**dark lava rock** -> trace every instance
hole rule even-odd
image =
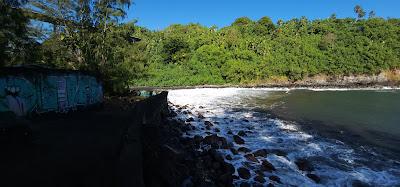
[[[189,117],[191,118],[186,119],[186,122],[191,122],[195,121],[193,117]]]
[[[255,157],[253,154],[246,154],[245,157],[246,159],[252,162],[254,162],[259,163],[259,162]]]
[[[281,150],[274,150],[274,152],[277,156],[281,156],[286,157],[287,155],[287,153]]]
[[[213,125],[210,121],[206,121],[203,123],[207,126],[213,126]]]
[[[255,173],[258,175],[265,177],[265,176],[264,172],[260,170],[256,170]]]
[[[224,137],[220,137],[214,134],[215,135],[206,136],[203,141],[203,143],[205,143],[212,146],[212,148],[218,149],[219,148],[226,149],[228,148],[228,144],[225,138]]]
[[[203,137],[199,135],[195,135],[193,138],[194,143],[199,144],[200,144],[203,139]]]
[[[270,183],[266,186],[269,187],[273,187],[275,186],[271,183]]]
[[[237,150],[234,148],[230,148],[230,152],[231,150],[232,154],[237,155],[239,154],[238,150]]]
[[[208,130],[211,130],[211,126],[206,126],[207,131]]]
[[[268,152],[266,149],[262,149],[258,150],[254,152],[253,151],[254,156],[259,157],[263,157],[267,156]]]
[[[237,169],[238,173],[240,178],[246,179],[250,179],[251,175],[249,170],[243,167],[241,167]]]
[[[233,138],[235,142],[235,143],[240,144],[244,144],[245,142],[240,136],[236,135],[234,135]]]
[[[204,106],[199,106],[200,109],[204,109]]]
[[[220,132],[220,131],[217,127],[216,129],[215,127],[214,132]]]
[[[232,135],[233,134],[232,131],[231,132],[230,130],[226,133]]]
[[[240,185],[240,187],[251,187],[251,185],[250,184],[246,182],[242,182]]]
[[[320,181],[320,179],[317,175],[313,174],[307,174],[306,176],[311,179],[317,183],[321,182]]]
[[[198,115],[199,120],[200,119],[204,119],[205,118],[200,112]]]
[[[252,151],[251,150],[245,147],[240,147],[239,149],[238,147],[238,152],[248,153]]]
[[[239,176],[236,175],[232,175],[233,179],[240,179]]]
[[[297,166],[299,170],[304,171],[313,171],[313,168],[311,164],[308,160],[304,159],[299,159],[295,161],[295,163]]]
[[[270,171],[268,172],[274,171],[276,170],[274,166],[269,162],[266,160],[262,160],[262,164],[261,169],[264,171]]]
[[[256,181],[260,183],[265,183],[266,181],[263,176],[258,175],[253,179]]]
[[[249,120],[247,119],[243,119],[244,122],[249,122]]]
[[[244,132],[246,131],[241,131],[243,130],[239,131],[237,135],[243,137],[247,136],[248,135]]]
[[[269,177],[269,179],[278,183],[281,183],[280,178],[277,176],[272,175],[272,176]]]
[[[232,160],[233,159],[231,155],[226,155],[225,159],[226,158],[228,160]]]

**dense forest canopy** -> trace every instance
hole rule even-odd
[[[1,65],[30,64],[41,64],[53,67],[73,69],[82,69],[98,72],[104,78],[107,89],[116,91],[122,90],[128,86],[165,86],[219,84],[260,84],[273,81],[295,81],[318,75],[335,76],[367,74],[377,74],[381,72],[400,68],[400,19],[386,19],[377,17],[374,11],[366,13],[361,6],[356,6],[354,10],[356,18],[339,19],[334,14],[327,19],[309,20],[305,17],[274,23],[268,16],[257,20],[252,20],[246,17],[238,18],[229,26],[223,28],[207,27],[197,24],[181,25],[177,24],[160,31],[152,31],[143,27],[135,26],[135,22],[121,23],[131,2],[127,0],[64,0],[60,1],[50,0],[35,0],[28,3],[24,2],[11,5],[2,0],[0,21],[2,26],[0,31]],[[38,42],[33,35],[39,35],[31,30],[40,30],[28,19],[48,22],[52,27],[47,26],[45,37]],[[131,37],[138,37],[143,39],[139,42],[132,42]]]

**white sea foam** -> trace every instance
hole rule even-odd
[[[288,91],[288,89],[252,88],[205,88],[201,89],[170,90],[168,100],[175,105],[183,106],[187,106],[187,110],[192,111],[189,114],[179,113],[177,117],[184,120],[191,116],[196,120],[190,123],[197,128],[184,136],[190,136],[199,135],[206,136],[207,134],[204,128],[204,120],[209,120],[216,124],[210,132],[214,133],[215,127],[219,129],[218,135],[226,137],[228,141],[233,142],[232,137],[227,131],[232,131],[234,135],[241,130],[248,131],[248,136],[244,137],[246,147],[254,151],[259,149],[280,150],[287,153],[287,156],[277,156],[280,154],[269,154],[265,159],[272,163],[277,170],[271,173],[265,173],[266,176],[276,175],[281,179],[282,184],[271,182],[276,186],[352,186],[355,181],[375,186],[400,186],[400,166],[386,163],[382,161],[380,169],[372,168],[357,161],[371,159],[362,154],[358,153],[349,146],[338,140],[327,139],[319,136],[300,131],[296,124],[278,119],[269,119],[264,115],[260,115],[252,109],[252,106],[248,106],[244,100],[251,97],[256,97],[260,95],[267,95],[271,92],[276,91]],[[317,184],[312,180],[306,176],[307,172],[301,171],[297,168],[295,161],[300,158],[307,158],[312,161],[315,170],[311,173],[321,177],[321,183]],[[230,162],[237,168],[243,165],[246,160],[242,155],[232,155],[233,159]],[[232,154],[227,150],[220,150],[221,154]],[[257,163],[251,163],[252,167],[257,168],[261,164]],[[199,112],[206,118],[204,119],[197,119]],[[234,182],[237,186],[243,181],[239,179]],[[255,175],[255,169],[250,168],[253,177]],[[381,162],[378,160],[371,160],[371,162]],[[241,146],[233,144],[237,148]],[[252,182],[253,178],[248,181]]]

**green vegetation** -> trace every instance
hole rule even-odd
[[[54,1],[46,0],[29,2],[37,9],[22,9],[26,17],[35,20],[50,22],[52,27],[44,39],[34,49],[35,54],[26,61],[2,57],[2,65],[9,65],[21,63],[33,63],[44,64],[62,68],[81,69],[98,72],[104,79],[108,90],[115,91],[122,90],[128,86],[168,86],[218,84],[257,84],[285,80],[294,81],[318,75],[335,76],[367,74],[377,74],[381,72],[400,68],[400,19],[386,19],[377,17],[372,10],[366,20],[366,12],[359,5],[354,8],[357,19],[352,18],[338,19],[335,15],[323,20],[309,20],[305,17],[285,21],[279,20],[275,25],[268,16],[255,21],[245,17],[239,18],[230,26],[222,28],[200,26],[199,24],[179,25],[172,25],[163,30],[153,31],[127,23],[118,22],[124,17],[126,7],[130,5],[130,1],[118,0]],[[15,45],[5,45],[2,37],[1,42],[1,55],[10,54],[10,50],[3,50],[4,46],[17,46]],[[140,42],[129,42],[132,36],[142,38]],[[21,19],[21,29],[27,29],[25,19]],[[5,11],[1,11],[1,18],[3,22]],[[14,38],[19,39],[24,37],[17,34]],[[36,14],[39,9],[40,17]],[[6,33],[1,29],[0,34]],[[14,42],[13,38],[7,42]]]

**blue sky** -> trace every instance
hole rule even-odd
[[[358,4],[362,6],[367,13],[372,10],[376,11],[377,16],[383,17],[400,18],[400,0],[133,0],[134,4],[130,7],[126,21],[134,19],[138,19],[138,25],[154,30],[162,29],[172,24],[176,24],[199,23],[206,26],[210,26],[215,25],[220,28],[231,24],[238,17],[246,16],[252,19],[256,20],[264,16],[270,16],[275,23],[279,19],[288,20],[292,18],[298,18],[304,15],[310,19],[328,18],[334,12],[339,18],[348,17],[355,17],[353,10],[354,6]]]

